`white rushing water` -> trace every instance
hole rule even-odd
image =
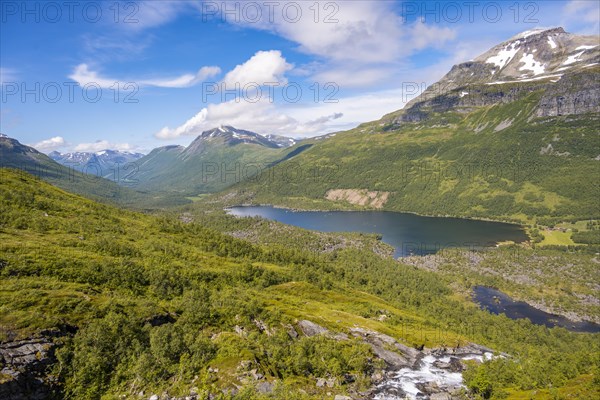
[[[419,385],[426,385],[436,387],[444,391],[450,392],[464,388],[462,372],[453,372],[448,369],[439,368],[434,364],[443,363],[450,363],[452,357],[447,355],[439,357],[432,355],[428,355],[421,359],[417,369],[403,368],[396,372],[392,378],[378,386],[379,392],[374,398],[378,400],[388,400],[424,398],[427,395],[419,389]],[[493,356],[490,352],[483,355],[472,354],[455,357],[461,360],[476,360],[480,362]],[[397,393],[403,393],[400,397]]]

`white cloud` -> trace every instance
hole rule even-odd
[[[35,144],[31,145],[31,146],[39,151],[44,152],[48,152],[64,146],[67,144],[64,138],[60,136],[56,136],[49,139],[43,140]]]
[[[266,5],[262,4],[262,20],[255,22],[242,18],[238,20],[225,16],[228,22],[248,28],[267,30],[298,44],[301,51],[319,57],[321,62],[315,70],[315,79],[321,80],[325,77],[347,87],[369,86],[376,82],[383,83],[392,77],[399,64],[407,63],[407,57],[417,51],[430,47],[439,47],[456,38],[455,29],[437,27],[420,22],[406,23],[403,18],[396,13],[394,2],[382,1],[353,0],[332,2],[300,2],[290,1],[278,2],[272,13]],[[237,2],[230,1],[221,4],[221,8],[235,9]],[[300,20],[294,21],[297,6],[301,8]],[[319,13],[315,14],[317,8]]]
[[[174,139],[182,136],[197,135],[206,130],[222,125],[229,125],[263,134],[280,134],[290,136],[298,136],[315,135],[321,132],[328,122],[343,117],[341,113],[333,113],[329,115],[315,117],[304,122],[299,121],[283,112],[267,99],[256,102],[249,102],[241,100],[234,100],[206,107],[179,127],[175,128],[164,127],[154,136],[160,139]]]
[[[193,7],[197,5],[198,1],[192,1],[180,0],[176,1],[168,0],[155,0],[151,1],[136,1],[134,7],[127,3],[119,4],[120,9],[119,18],[119,22],[118,26],[126,29],[141,30],[155,27],[169,23],[173,21],[183,12],[189,11]],[[109,15],[114,16],[114,6],[106,11]]]
[[[332,66],[324,70],[315,73],[312,78],[322,86],[328,83],[335,83],[338,87],[349,88],[368,87],[368,86],[380,83],[388,77],[397,72],[394,68],[388,67],[381,67],[355,66],[351,65],[349,66]]]
[[[598,36],[600,25],[598,17],[600,14],[600,3],[596,1],[582,0],[570,0],[564,7],[562,15],[562,21],[561,25],[570,27],[575,32],[581,34],[586,34]]]
[[[135,150],[135,147],[127,143],[112,143],[106,140],[99,140],[92,143],[82,143],[75,146],[73,150],[77,152],[96,152],[109,149],[112,150],[126,151],[130,151]]]
[[[400,53],[404,45],[399,40],[402,36],[402,19],[393,12],[391,2],[381,1],[353,1],[321,2],[315,7],[315,2],[282,1],[278,3],[272,14],[266,5],[262,4],[262,18],[259,22],[248,21],[245,17],[236,23],[247,27],[272,31],[299,44],[301,50],[307,53],[322,56],[328,59],[342,61],[353,61],[362,63],[386,61]],[[296,20],[296,7],[301,7],[300,18]],[[236,2],[225,2],[227,7],[233,8]],[[237,22],[228,17],[229,22]],[[319,15],[314,14],[319,8]]]
[[[128,79],[112,78],[101,76],[98,72],[91,70],[89,66],[85,63],[77,66],[69,78],[75,81],[81,86],[88,84],[94,83],[103,88],[109,88],[118,83],[122,84],[133,83],[140,87],[149,86],[167,88],[182,88],[194,86],[208,78],[218,75],[221,71],[219,67],[211,66],[202,67],[196,74],[185,74],[180,76],[174,77],[147,79]]]
[[[272,50],[270,51],[259,51],[246,62],[237,66],[226,75],[223,81],[228,88],[235,87],[236,83],[243,87],[247,84],[251,83],[255,83],[262,86],[275,83],[286,84],[287,80],[284,75],[288,71],[292,69],[293,65],[287,63],[279,50]]]
[[[183,124],[175,129],[165,127],[154,136],[160,139],[166,139],[189,135],[198,135],[203,131],[221,125],[230,125],[254,131],[260,133],[264,132],[275,133],[285,129],[294,125],[297,122],[288,116],[276,112],[275,107],[267,98],[256,102],[248,102],[241,99],[236,99],[230,101],[218,104],[212,104],[203,109]]]
[[[438,48],[442,46],[447,42],[455,39],[457,33],[455,30],[445,27],[440,27],[429,25],[419,20],[410,26],[411,47],[415,50],[420,50],[429,47],[434,47]]]
[[[1,85],[8,82],[12,82],[16,81],[17,77],[17,74],[15,70],[10,68],[0,67],[0,85]]]
[[[155,134],[156,139],[173,139],[185,136],[196,136],[206,130],[222,125],[229,125],[263,134],[278,134],[295,137],[311,137],[330,132],[353,128],[361,123],[379,119],[385,114],[402,108],[407,101],[411,100],[414,96],[411,88],[410,92],[403,88],[375,92],[344,98],[340,98],[338,103],[324,103],[311,105],[277,106],[267,98],[257,102],[249,102],[242,99],[211,105],[204,108],[187,121],[178,127],[174,128],[165,127]]]
[[[96,61],[100,60],[104,62],[113,62],[117,60],[139,59],[145,50],[153,43],[154,35],[135,35],[130,39],[122,32],[113,33],[113,35],[98,35],[84,34],[82,37],[82,47],[84,51],[88,53],[90,58]]]
[[[583,0],[570,0],[565,6],[565,10],[567,14],[574,15],[578,15],[584,18],[586,21],[593,22],[597,21],[600,10],[600,3],[595,1]]]

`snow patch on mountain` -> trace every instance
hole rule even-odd
[[[566,65],[573,64],[573,63],[581,61],[580,59],[579,61],[579,57],[581,57],[585,51],[585,50],[570,56],[567,59],[562,65]]]
[[[528,30],[516,35],[511,39],[524,39],[530,36],[538,34],[546,31],[547,30],[542,28],[538,28],[536,29]]]
[[[504,81],[498,81],[486,83],[488,85],[494,85],[510,83],[531,82],[541,80],[548,79],[552,82],[555,82],[563,76],[563,74],[555,74],[551,75],[539,76],[538,77],[519,79],[520,80]]]
[[[518,69],[521,70],[528,70],[532,71],[534,75],[539,75],[545,73],[545,66],[541,63],[535,60],[533,54],[524,54],[519,61],[525,64]]]
[[[499,51],[499,53],[495,56],[489,57],[486,61],[486,63],[490,63],[495,65],[501,69],[509,63],[516,54],[518,52],[519,48],[520,41],[516,41],[507,46],[503,49]]]

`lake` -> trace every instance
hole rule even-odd
[[[295,211],[267,206],[241,206],[228,209],[229,214],[241,217],[261,217],[306,229],[327,232],[356,232],[378,234],[382,235],[382,241],[395,248],[395,257],[434,254],[443,249],[456,247],[472,249],[478,249],[495,246],[498,242],[511,241],[518,243],[529,239],[521,226],[512,224],[455,218],[437,217],[428,217],[405,213],[378,211]]]
[[[512,300],[509,296],[495,289],[482,286],[475,286],[473,292],[473,299],[479,304],[481,308],[489,311],[495,314],[503,314],[512,319],[528,318],[533,324],[544,325],[551,328],[558,326],[563,327],[571,331],[578,332],[596,333],[600,331],[600,325],[591,322],[583,321],[580,322],[572,321],[564,317],[544,312],[524,302]]]

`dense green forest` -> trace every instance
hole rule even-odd
[[[51,186],[23,172],[3,169],[0,182],[0,341],[5,342],[55,332],[57,362],[49,367],[56,398],[87,399],[137,398],[139,392],[185,396],[192,390],[207,399],[210,393],[221,398],[326,398],[328,394],[360,393],[371,385],[372,375],[386,366],[363,341],[349,335],[344,341],[328,335],[304,336],[298,328],[298,320],[310,320],[335,333],[348,333],[351,327],[361,327],[389,335],[414,348],[462,345],[473,341],[509,355],[479,365],[474,363],[464,375],[472,397],[499,398],[529,390],[552,393],[560,388],[579,398],[594,398],[598,393],[600,347],[597,334],[576,334],[561,328],[552,329],[483,312],[463,294],[471,283],[395,261],[374,236],[332,234],[323,236],[296,229],[265,242],[257,228],[255,240],[240,239],[221,232],[248,232],[249,226],[264,223],[251,219],[237,221],[212,213],[146,215],[94,202]],[[273,387],[270,393],[262,393],[248,376],[259,373]],[[315,387],[316,378],[335,378],[334,388]]]

